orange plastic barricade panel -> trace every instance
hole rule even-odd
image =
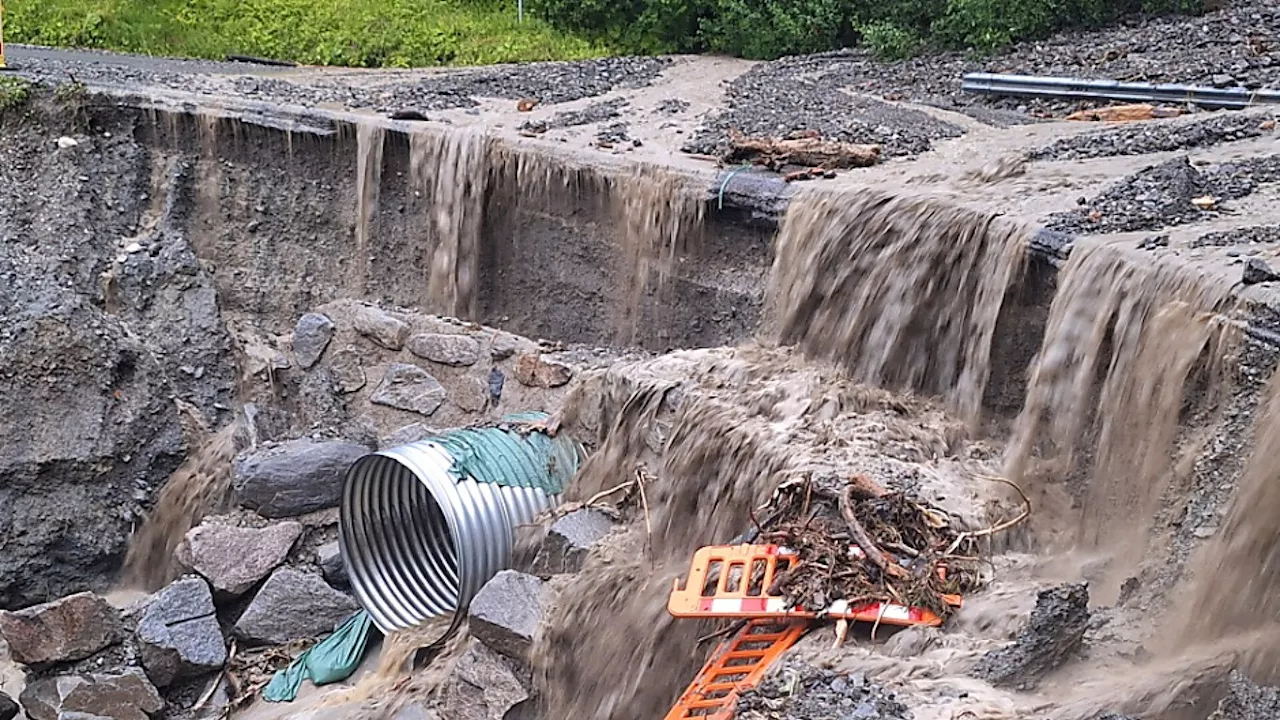
[[[824,617],[905,626],[916,625],[939,626],[943,620],[930,610],[891,603],[871,602],[852,605],[840,599],[821,611],[796,606],[788,608],[785,598],[767,593],[778,574],[789,568],[795,556],[787,549],[774,545],[705,546],[695,553],[688,577],[682,588],[678,579],[674,582],[667,609],[674,618],[807,618]],[[958,608],[962,600],[957,596],[945,596],[944,601]],[[861,550],[851,547],[851,554],[861,555]]]
[[[732,638],[722,642],[674,707],[666,716],[665,720],[683,720],[687,718],[699,718],[705,720],[732,720],[739,693],[755,686],[776,659],[802,637],[808,625],[807,621],[752,620]]]

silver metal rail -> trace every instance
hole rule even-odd
[[[981,73],[969,73],[962,76],[962,91],[978,94],[1070,99],[1109,100],[1138,102],[1193,103],[1205,108],[1240,109],[1261,105],[1280,103],[1280,90],[1266,89],[1250,90],[1242,87],[1220,88],[1174,84],[1157,84],[1088,79]]]

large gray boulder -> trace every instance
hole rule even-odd
[[[377,307],[365,306],[358,309],[354,315],[354,325],[357,332],[383,347],[390,350],[401,350],[410,331],[409,326],[404,322],[391,316]]]
[[[469,627],[472,635],[493,650],[523,663],[527,663],[534,636],[544,616],[543,599],[543,581],[535,576],[512,570],[503,570],[484,585],[472,601],[469,608]]]
[[[511,661],[479,643],[472,643],[471,647],[458,660],[449,678],[441,689],[438,713],[441,720],[504,720],[512,710],[523,703],[530,702],[530,695],[521,681]]]
[[[84,659],[105,648],[120,642],[125,635],[119,612],[104,599],[93,593],[85,592],[15,612],[0,611],[0,633],[7,643],[13,660],[30,665],[43,665]]]
[[[244,528],[206,522],[189,531],[176,553],[178,562],[207,579],[221,598],[233,598],[244,594],[283,562],[303,531],[303,526],[298,522],[288,521],[261,528]]]
[[[228,657],[208,584],[201,578],[189,578],[174,582],[159,593],[140,618],[136,633],[141,661],[149,677],[156,686],[164,687],[178,680],[202,675],[220,669]]]
[[[233,483],[243,505],[266,517],[291,517],[336,506],[340,499],[346,471],[358,459],[369,453],[369,447],[351,442],[301,439],[239,456],[233,464]]]
[[[0,691],[0,720],[12,720],[16,717],[20,710],[19,704],[7,694]]]
[[[308,369],[316,364],[331,340],[335,329],[334,323],[326,316],[318,313],[307,313],[300,318],[293,333],[292,345],[295,358],[303,369]]]
[[[145,720],[160,713],[166,705],[156,689],[140,669],[132,668],[119,674],[76,674],[43,678],[28,684],[20,696],[20,702],[30,720],[66,720],[85,717],[108,718],[112,720]]]
[[[382,381],[370,396],[370,401],[375,404],[416,413],[426,416],[432,416],[444,402],[447,392],[438,380],[425,370],[415,365],[400,363],[392,363],[387,369]]]
[[[250,643],[271,644],[283,644],[294,640],[313,638],[330,632],[359,609],[358,604],[350,597],[332,588],[320,576],[285,567],[276,570],[259,591],[235,625],[235,635]]]
[[[470,366],[479,361],[481,347],[478,341],[465,335],[433,333],[425,333],[411,336],[407,342],[407,349],[416,356],[441,364],[453,366]]]
[[[572,512],[556,520],[551,526],[534,560],[534,572],[543,577],[564,573],[575,573],[580,571],[591,547],[613,531],[614,520],[607,514],[598,510],[588,508]]]

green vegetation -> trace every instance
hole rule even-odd
[[[1042,38],[1059,28],[1100,26],[1136,13],[1196,12],[1204,7],[1204,0],[529,0],[536,13],[558,27],[580,33],[624,50],[642,52],[696,52],[709,51],[760,59],[832,49],[861,42],[888,59],[907,57],[925,49],[963,49],[990,53],[1020,40]]]
[[[1062,28],[1100,26],[1136,13],[1197,12],[1206,0],[525,0],[532,15],[518,24],[513,0],[11,0],[6,5],[6,29],[9,41],[217,59],[238,54],[324,65],[396,67],[582,58],[614,53],[714,52],[759,59],[827,50],[862,43],[889,59],[908,57],[928,49],[965,49],[988,53],[1020,40],[1041,38]]]
[[[0,113],[22,106],[30,96],[30,84],[22,78],[16,76],[0,75]]]
[[[517,23],[516,0],[9,0],[4,3],[6,40],[13,42],[115,50],[147,54],[218,59],[237,54],[323,65],[399,67],[583,58],[607,54],[608,49],[526,15],[525,23]]]

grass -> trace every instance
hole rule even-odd
[[[24,104],[30,95],[30,84],[22,78],[15,76],[0,75],[0,112],[17,108]]]
[[[526,14],[524,23],[517,22],[516,0],[9,0],[4,3],[6,41],[65,47],[105,49],[144,54],[218,59],[237,54],[293,61],[304,64],[370,67],[402,67],[483,64],[521,61],[578,59],[609,54],[606,47],[554,29]]]

